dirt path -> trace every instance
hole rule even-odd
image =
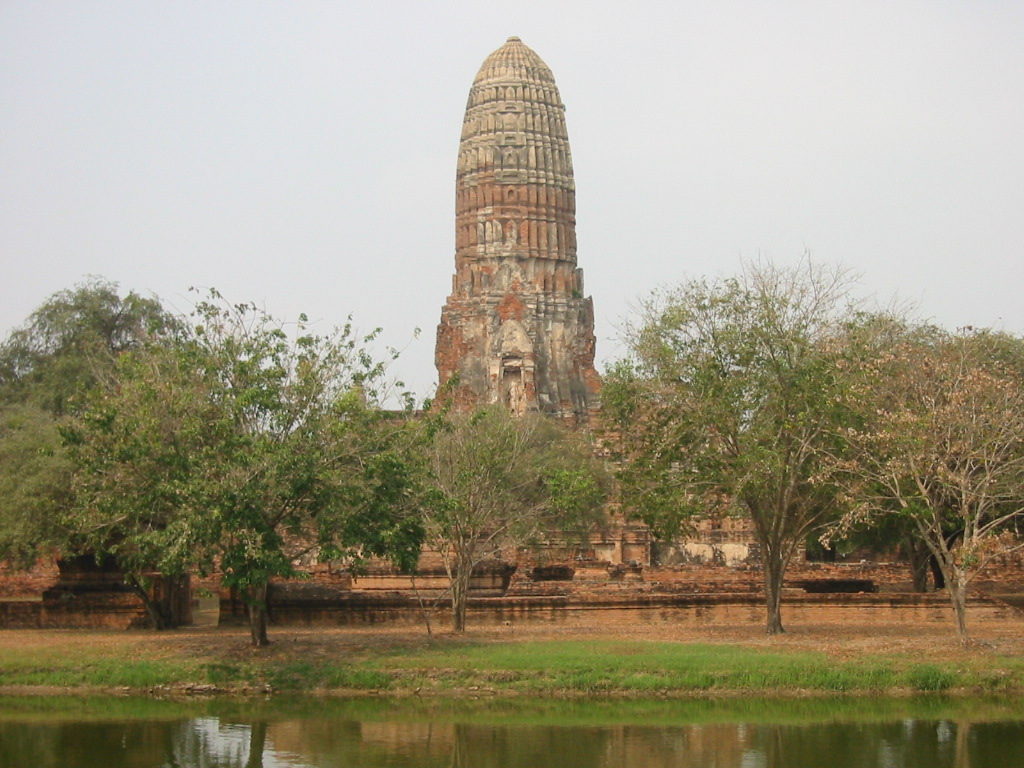
[[[42,657],[75,654],[77,650],[110,657],[189,658],[206,661],[247,659],[257,655],[267,658],[320,658],[375,655],[383,650],[417,649],[432,644],[523,642],[546,640],[643,640],[689,643],[734,644],[778,650],[821,651],[842,659],[890,653],[908,654],[923,660],[976,659],[988,655],[1024,656],[1024,616],[1018,612],[997,610],[976,611],[971,623],[974,645],[964,650],[957,642],[951,625],[941,614],[901,615],[837,612],[824,606],[789,612],[786,635],[766,637],[757,611],[745,609],[746,613],[720,614],[712,620],[694,621],[692,616],[679,617],[670,611],[576,611],[553,620],[514,621],[487,626],[470,618],[468,633],[459,637],[436,625],[432,636],[428,636],[423,625],[386,624],[352,627],[270,627],[271,647],[255,650],[249,646],[246,627],[184,628],[165,632],[81,630],[0,630],[0,652],[31,649]]]

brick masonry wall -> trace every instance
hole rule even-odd
[[[55,559],[46,558],[38,561],[31,569],[25,570],[15,569],[4,563],[0,563],[0,599],[8,598],[39,597],[43,591],[58,583],[59,573]]]

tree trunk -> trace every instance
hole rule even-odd
[[[451,583],[452,597],[452,628],[454,632],[461,633],[465,631],[465,624],[469,587],[472,570],[471,558],[460,553],[457,557]]]
[[[267,633],[267,582],[261,584],[250,586],[247,595],[251,640],[253,647],[261,647],[269,644]]]
[[[946,579],[950,598],[956,619],[958,636],[962,645],[967,646],[969,642],[966,620],[967,604],[967,592],[965,575],[960,567],[953,565]]]
[[[908,560],[914,592],[921,593],[929,592],[929,579],[931,554],[926,544],[917,537],[907,535],[904,539],[904,547]]]
[[[423,618],[428,636],[432,635],[432,627],[429,613],[425,604],[423,598],[416,585],[415,572],[415,568],[410,576],[412,588],[417,600],[422,618]],[[434,606],[436,609],[436,601]]]
[[[936,590],[940,590],[946,587],[948,582],[952,581],[951,574],[960,570],[954,565],[947,566],[934,552],[929,559],[929,564],[931,568],[934,580]],[[945,545],[944,551],[951,553],[957,540],[963,535],[963,531],[961,530],[952,533],[944,535]]]
[[[768,635],[773,635],[785,632],[781,618],[781,597],[785,567],[785,563],[779,552],[767,550],[764,564],[767,614],[767,625],[766,630]]]
[[[142,601],[150,620],[151,625],[154,630],[163,630],[168,628],[171,624],[164,612],[161,604],[153,599],[149,590],[142,579],[134,574],[127,574],[127,580],[129,584]]]
[[[250,725],[249,753],[245,768],[263,768],[263,757],[265,750],[267,725],[266,721],[256,721]]]
[[[928,560],[928,564],[933,576],[935,590],[943,590],[946,586],[946,579],[938,560],[933,554]]]

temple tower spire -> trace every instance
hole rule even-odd
[[[484,60],[470,89],[459,148],[456,181],[456,254],[452,291],[442,310],[435,353],[442,397],[451,397],[458,408],[500,402],[516,413],[536,410],[584,423],[598,404],[599,379],[594,366],[593,299],[583,297],[583,272],[576,267],[575,187],[563,104],[552,74],[543,60],[517,37],[512,37]]]

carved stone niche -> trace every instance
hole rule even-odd
[[[510,319],[502,323],[495,340],[492,373],[496,385],[492,399],[506,406],[514,415],[521,415],[537,408],[536,399],[535,364],[533,352],[533,344],[524,326],[518,320]]]
[[[500,384],[501,402],[513,415],[520,416],[527,412],[527,401],[522,358],[517,356],[504,356],[501,363],[501,380]]]

